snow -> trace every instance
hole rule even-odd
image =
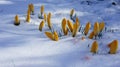
[[[119,67],[120,65],[120,45],[117,54],[108,54],[109,49],[107,46],[110,42],[116,39],[120,42],[120,29],[119,31],[120,25],[120,7],[119,0],[114,0],[119,4],[115,6],[111,5],[112,0],[99,1],[93,0],[91,5],[86,5],[88,4],[83,1],[85,0],[68,0],[70,1],[64,0],[0,0],[0,51],[0,67]],[[41,4],[45,6],[45,13],[47,13],[51,12],[52,16],[51,21],[55,30],[60,30],[61,28],[61,22],[64,17],[68,19],[69,19],[69,14],[71,9],[74,8],[76,13],[80,20],[80,24],[84,26],[89,21],[91,22],[92,26],[96,21],[100,22],[104,21],[105,22],[108,29],[113,29],[117,31],[113,32],[105,32],[102,39],[97,39],[97,40],[99,44],[99,50],[98,54],[94,54],[90,53],[90,47],[87,46],[93,44],[94,39],[88,39],[86,36],[84,41],[81,39],[83,35],[79,32],[75,38],[74,38],[69,34],[70,35],[60,37],[60,40],[56,42],[57,41],[53,41],[46,37],[47,36],[43,33],[48,30],[47,26],[46,26],[41,33],[38,29],[39,25],[42,20],[38,18],[38,14],[40,10],[40,8]],[[26,23],[25,20],[27,9],[29,3],[33,3],[35,7],[35,15],[30,17],[32,17],[31,23]],[[17,26],[13,25],[14,19],[14,15],[18,14],[21,22],[19,26]],[[92,27],[90,31],[92,31]]]
[[[1,4],[13,4],[13,2],[4,0],[1,0],[0,3]]]

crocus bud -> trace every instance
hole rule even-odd
[[[70,12],[70,16],[73,16],[74,12],[74,10],[73,8]]]
[[[67,20],[67,23],[69,28],[72,33],[73,31],[73,23],[69,20]]]
[[[94,34],[95,36],[99,34],[99,23],[97,22],[95,22],[93,32],[94,30]]]
[[[77,22],[74,24],[73,23],[73,28],[72,37],[75,37],[78,31],[79,26],[79,22],[75,21]]]
[[[54,40],[57,41],[59,40],[59,37],[57,32],[56,31],[52,34],[54,34]]]
[[[118,48],[118,40],[115,40],[113,41],[108,45],[110,49],[110,52],[109,50],[110,54],[115,54],[117,52]]]
[[[67,20],[64,18],[62,21],[62,28],[64,35],[67,35],[67,30],[66,26],[67,24]]]
[[[54,37],[52,33],[50,32],[45,32],[46,36],[52,40],[54,40]]]
[[[79,28],[80,25],[80,22],[78,17],[76,17],[76,22]]]
[[[102,23],[99,23],[99,28],[101,33],[102,31],[105,27],[105,23],[104,22],[100,22]]]
[[[43,14],[44,12],[44,5],[42,5],[41,8],[40,12],[41,11],[40,13]]]
[[[95,53],[99,52],[98,51],[98,45],[97,41],[94,41],[91,47],[91,48],[90,52]]]
[[[44,20],[46,23],[47,19],[47,16],[44,12]]]
[[[88,37],[89,39],[93,39],[94,35],[95,37],[93,30]]]
[[[18,15],[16,15],[14,19],[14,25],[16,25],[16,26],[20,24],[20,21]]]
[[[39,30],[42,31],[42,29],[44,26],[44,21],[41,21],[40,25],[39,26]]]
[[[51,14],[50,12],[47,16],[47,21],[49,29],[53,28],[52,27],[51,20]]]
[[[90,22],[88,22],[85,27],[84,34],[87,35],[89,31],[91,26]]]

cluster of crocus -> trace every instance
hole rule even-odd
[[[72,35],[72,37],[75,37],[77,34],[78,30],[80,26],[80,22],[78,18],[79,17],[76,17],[75,22],[76,23],[72,23],[75,21],[72,22],[69,18],[68,20],[65,18],[63,18],[61,26],[62,28],[62,32],[63,30],[64,35],[68,35],[68,31],[70,31]],[[47,24],[49,29],[52,30],[51,17],[51,13],[49,12],[48,14],[44,13],[44,11],[44,6],[42,5],[40,9],[40,13],[42,17],[43,15],[44,14],[44,18],[41,22],[39,26],[39,30],[42,31],[44,26],[45,26],[45,21],[46,23]],[[89,35],[88,38],[93,39],[95,36],[95,38],[103,31],[105,27],[105,23],[103,22],[100,23],[96,22],[95,21],[94,26],[92,31]],[[110,48],[109,53],[112,54],[116,54],[118,49],[118,40],[116,40],[112,41],[112,42],[108,44],[109,50]],[[59,36],[57,32],[55,31],[51,32],[45,32],[45,35],[49,38],[54,41],[58,41],[59,40]],[[26,20],[26,22],[30,22],[30,18],[31,20],[30,16],[32,14],[33,16],[34,12],[34,6],[33,4],[29,4],[28,7],[27,15]],[[99,46],[97,41],[94,41],[92,44],[90,51],[90,52],[95,53],[99,52],[98,51]],[[89,31],[91,27],[91,23],[89,21],[85,26],[84,31],[84,35],[88,35]],[[18,15],[16,15],[14,19],[14,25],[18,26],[20,24],[20,20]],[[74,11],[74,10],[73,8],[70,12],[70,17],[73,17]],[[86,38],[84,37],[80,38],[83,40]]]
[[[30,16],[32,14],[33,16],[34,12],[34,5],[32,3],[28,5],[27,15],[26,18],[26,22],[30,22],[30,18],[31,20]],[[19,25],[20,23],[20,21],[18,15],[16,15],[14,21],[14,25]]]
[[[39,30],[42,31],[43,26],[44,28],[45,22],[50,30],[52,29],[51,17],[51,13],[48,13],[47,17],[45,13],[44,16],[44,21],[43,19],[39,26]]]
[[[26,20],[26,22],[30,22],[31,18],[30,16],[31,14],[34,15],[34,5],[32,3],[28,5],[27,15]]]
[[[52,40],[54,41],[58,41],[59,39],[58,33],[55,31],[53,33],[49,32],[45,32],[46,36]]]
[[[65,36],[66,34],[67,36],[69,29],[71,31],[72,35],[72,37],[75,37],[77,34],[79,26],[80,24],[78,19],[74,24],[68,19],[68,20],[65,18],[63,18],[62,22],[61,26],[62,24],[62,30]]]
[[[49,29],[51,30],[52,28],[51,19],[51,15],[50,11],[47,15],[44,11],[44,5],[41,5],[40,10],[39,18],[42,19],[43,19],[39,26],[39,30],[42,31],[42,27],[43,27],[46,21],[47,24]],[[43,20],[44,20],[44,21],[43,22]]]
[[[109,49],[109,53],[112,54],[116,54],[118,49],[118,40],[113,40],[112,42],[108,44]],[[98,47],[99,49],[98,44],[98,42],[96,41],[94,41],[91,47],[90,52],[95,53],[99,52],[98,51]]]
[[[90,33],[89,38],[92,39],[95,37],[95,38],[103,31],[105,27],[105,23],[103,22],[100,23],[96,22],[95,21],[94,27],[92,32]]]

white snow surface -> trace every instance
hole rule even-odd
[[[108,54],[109,49],[107,46],[110,42],[116,39],[120,42],[120,5],[119,0],[106,0],[102,1],[90,0],[93,2],[89,5],[88,6],[86,2],[83,2],[86,0],[0,0],[0,67],[120,67],[120,45],[117,54]],[[47,13],[51,12],[52,16],[51,21],[53,25],[53,28],[58,31],[61,27],[61,22],[64,17],[70,20],[69,15],[71,9],[74,8],[76,14],[79,18],[80,22],[81,25],[85,26],[85,25],[88,21],[91,22],[93,28],[93,24],[97,21],[100,22],[104,21],[106,23],[106,27],[110,29],[115,29],[116,31],[112,33],[110,32],[105,32],[102,39],[97,39],[97,40],[99,44],[99,50],[98,54],[93,55],[90,51],[90,47],[88,47],[88,43],[91,47],[91,44],[96,40],[92,39],[88,39],[88,37],[85,37],[85,40],[81,40],[81,39],[84,35],[79,32],[76,37],[73,38],[69,33],[69,35],[60,37],[59,41],[53,41],[46,37],[45,33],[43,32],[48,31],[48,27],[43,28],[43,30],[41,33],[38,29],[39,25],[42,20],[43,19],[38,19],[38,13],[40,12],[40,8],[41,4],[45,6],[45,13]],[[25,20],[27,9],[29,3],[33,3],[35,7],[35,15],[31,16],[31,22],[29,23],[25,22]],[[12,23],[14,23],[14,17],[17,13],[18,14],[20,18],[20,26],[16,26]],[[112,1],[116,1],[117,5],[116,6],[112,5],[111,4]],[[92,27],[91,30],[93,29]]]

